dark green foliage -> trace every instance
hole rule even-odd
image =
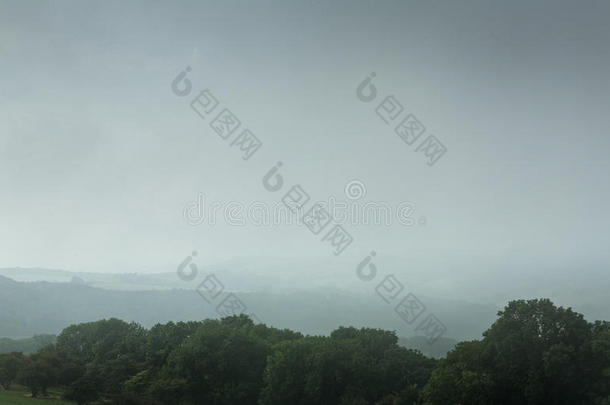
[[[54,385],[57,381],[57,371],[59,367],[59,360],[52,349],[46,349],[36,354],[24,358],[17,376],[17,380],[22,384],[28,387],[31,391],[33,398],[41,394],[46,395],[48,387]]]
[[[484,335],[483,341],[459,343],[434,372],[425,390],[426,403],[444,405],[456,404],[547,405],[577,405],[600,404],[610,395],[608,388],[610,358],[608,350],[610,343],[607,322],[597,322],[593,325],[584,320],[582,316],[569,309],[555,307],[548,299],[523,301],[512,301],[498,314],[499,318]]]
[[[6,387],[15,379],[29,387],[35,397],[44,394],[49,386],[64,387],[65,397],[80,404],[155,405],[542,405],[610,405],[610,322],[589,323],[578,313],[555,306],[548,300],[511,301],[480,340],[460,343],[443,359],[437,360],[399,345],[396,333],[379,329],[340,327],[327,336],[304,336],[299,333],[254,324],[247,316],[235,316],[217,320],[169,323],[146,330],[137,324],[112,319],[70,326],[58,336],[56,345],[49,345],[28,357],[17,353],[0,355],[0,384]]]
[[[84,376],[74,381],[70,386],[69,386],[64,395],[65,398],[74,401],[79,405],[83,405],[89,402],[96,400],[100,395],[99,388],[99,381],[91,376]]]
[[[478,405],[488,405],[493,404],[491,397],[491,390],[493,386],[490,374],[486,371],[481,357],[482,349],[482,342],[477,341],[459,343],[454,350],[450,352],[447,358],[440,361],[439,365],[433,372],[424,390],[424,395],[428,404],[441,405],[461,404]]]
[[[591,327],[592,334],[591,347],[593,362],[591,366],[592,374],[596,374],[601,376],[601,378],[595,379],[592,383],[591,387],[592,397],[596,404],[601,405],[610,405],[610,322],[604,321],[596,321]]]
[[[18,374],[20,366],[23,360],[23,357],[21,353],[9,353],[7,354],[0,354],[0,385],[2,388],[7,390],[10,389],[11,384],[16,378]]]
[[[232,318],[221,321],[208,320],[173,353],[169,360],[165,374],[172,380],[184,379],[183,398],[193,403],[237,405],[256,402],[263,383],[263,372],[269,352],[269,344],[252,333],[253,323],[247,318]]]
[[[411,387],[416,391],[425,384],[436,362],[416,352],[397,346],[397,338],[393,332],[371,329],[339,328],[331,334],[330,338],[320,337],[312,337],[279,344],[269,358],[265,374],[266,384],[261,396],[260,405],[270,405],[290,403],[298,405],[315,404],[371,404],[381,400],[389,394],[399,392],[406,387]]]
[[[141,371],[144,366],[146,357],[146,343],[147,331],[135,323],[127,323],[117,319],[112,319],[70,326],[63,331],[57,338],[57,348],[78,363],[86,364],[87,373],[95,375],[99,382],[98,390],[103,393],[120,392],[123,384],[127,379]]]
[[[138,395],[131,393],[122,393],[114,398],[111,403],[114,405],[164,405],[163,403],[153,399],[149,398],[144,398]]]

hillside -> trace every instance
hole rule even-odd
[[[176,289],[160,291],[118,291],[102,289],[74,283],[20,282],[0,276],[0,307],[4,309],[0,314],[0,337],[30,337],[36,334],[57,334],[68,325],[113,317],[137,322],[149,327],[159,322],[197,320],[208,318],[217,318],[216,306],[207,303],[193,290]],[[413,325],[408,325],[397,316],[392,306],[385,303],[376,295],[367,296],[328,289],[318,289],[284,294],[253,292],[237,292],[238,297],[246,304],[248,314],[253,313],[263,322],[277,327],[288,328],[309,334],[328,334],[338,325],[367,326],[395,330],[399,336],[415,336]],[[497,308],[461,302],[419,297],[427,303],[428,310],[436,315],[447,327],[446,337],[461,340],[477,338],[495,316]]]

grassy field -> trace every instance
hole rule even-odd
[[[11,391],[0,390],[0,405],[5,405],[75,405],[74,402],[50,398],[30,398],[25,396],[29,394],[29,391],[24,387],[15,386],[11,386]],[[51,389],[49,391],[50,396],[59,397],[59,393]]]

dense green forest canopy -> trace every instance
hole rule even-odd
[[[6,390],[16,381],[29,387],[33,396],[43,396],[50,387],[63,387],[65,397],[80,404],[97,403],[123,404],[304,405],[456,405],[460,404],[479,405],[610,405],[610,323],[605,321],[587,322],[580,313],[553,305],[548,299],[510,302],[480,340],[460,342],[445,359],[437,360],[399,345],[395,332],[368,328],[339,327],[329,336],[305,336],[301,333],[254,323],[246,316],[236,316],[215,320],[158,324],[148,330],[137,324],[111,319],[73,325],[63,330],[55,342],[30,355],[14,353],[0,355],[0,384]]]

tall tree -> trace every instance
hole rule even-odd
[[[429,404],[437,405],[462,404],[537,405],[588,405],[607,394],[607,376],[603,375],[604,367],[608,367],[608,358],[603,359],[606,345],[604,326],[600,324],[598,331],[579,314],[567,309],[553,305],[548,299],[511,301],[499,314],[499,318],[483,335],[483,341],[458,344],[434,372],[424,392],[424,397]]]
[[[19,370],[20,365],[23,361],[23,357],[21,353],[9,353],[5,354],[0,354],[0,384],[2,388],[8,390],[13,382],[16,378]]]

